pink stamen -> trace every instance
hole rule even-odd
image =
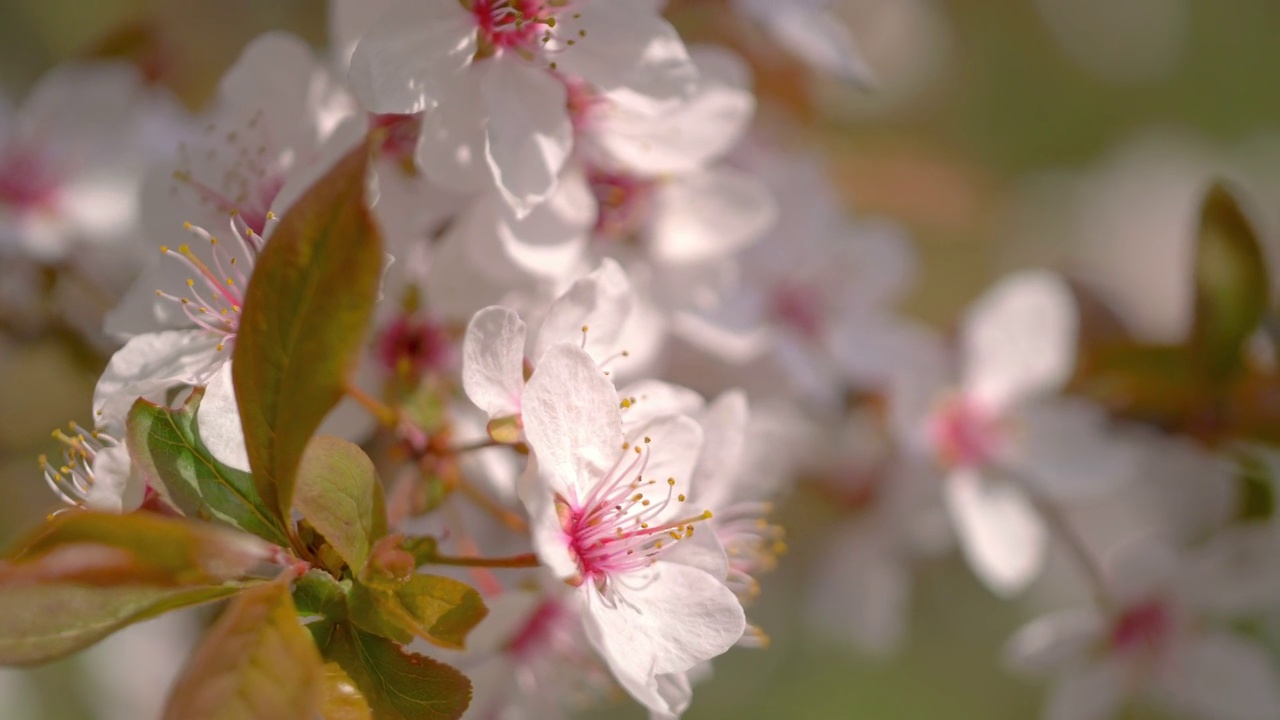
[[[776,321],[808,340],[819,340],[826,323],[828,313],[826,299],[816,286],[791,282],[783,282],[774,287],[769,299],[769,314]]]
[[[944,465],[955,467],[977,467],[990,463],[997,454],[1003,433],[998,417],[973,398],[954,397],[945,401],[932,417],[929,432],[938,456]]]
[[[655,185],[654,181],[622,173],[610,172],[596,167],[588,172],[588,181],[598,204],[597,222],[594,231],[597,238],[608,240],[625,238],[640,228],[648,217],[651,208]]]
[[[1110,645],[1119,652],[1158,651],[1167,640],[1173,625],[1172,613],[1165,603],[1158,600],[1152,600],[1132,606],[1120,614],[1113,623],[1110,636]]]

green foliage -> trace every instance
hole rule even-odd
[[[198,387],[181,408],[175,409],[156,405],[140,399],[129,412],[127,442],[132,460],[148,480],[164,489],[169,500],[186,515],[223,522],[282,546],[289,545],[284,525],[274,509],[264,504],[249,474],[227,466],[216,460],[201,442],[195,416],[205,391]]]
[[[323,692],[320,710],[320,715],[323,720],[373,720],[372,711],[366,699],[346,672],[336,662],[327,662],[323,667]]]
[[[25,665],[50,661],[88,646],[121,628],[175,609],[228,597],[253,583],[226,582],[240,577],[264,559],[270,547],[247,535],[195,522],[143,514],[121,516],[82,512],[61,513],[18,545],[18,549],[0,565],[0,663]]]
[[[351,585],[351,580],[339,581],[327,572],[312,569],[301,576],[295,584],[293,592],[294,601],[300,615],[320,616],[332,619],[341,619],[346,617],[346,597]]]
[[[319,655],[311,637],[299,622],[289,591],[289,575],[246,591],[233,601],[207,635],[177,682],[164,716],[165,720],[311,720],[319,707],[323,692],[324,673]]]
[[[364,200],[369,151],[362,144],[340,161],[291,207],[271,236],[255,265],[253,280],[248,287],[233,356],[233,379],[254,480],[263,499],[285,519],[289,516],[298,466],[307,443],[325,415],[341,400],[348,375],[357,358],[377,294],[384,261],[379,233]]]
[[[224,598],[239,592],[243,586],[237,584],[189,587],[165,587],[150,585],[123,585],[107,587],[70,581],[43,583],[15,583],[0,580],[0,665],[33,665],[51,661],[84,649],[122,628],[173,610]]]
[[[382,489],[372,462],[359,447],[343,439],[329,436],[317,436],[310,441],[300,463],[294,504],[314,529],[318,531],[350,567],[357,569],[364,567],[373,543],[386,534],[387,518]]]
[[[464,583],[447,577],[416,574],[405,580],[382,580],[354,584],[348,599],[352,621],[364,630],[405,643],[411,641],[414,635],[444,647],[462,648],[467,634],[487,615],[487,609],[478,592]]]
[[[365,632],[346,623],[319,622],[309,626],[325,658],[336,662],[347,674],[362,694],[378,720],[452,720],[460,717],[470,702],[471,682],[456,669],[427,657],[405,651],[389,640]]]
[[[1267,310],[1271,290],[1265,262],[1257,235],[1237,200],[1225,186],[1216,183],[1209,191],[1202,206],[1198,241],[1195,258],[1195,317],[1189,344],[1207,379],[1215,383],[1227,382],[1242,369],[1244,344],[1257,329]]]

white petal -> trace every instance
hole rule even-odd
[[[485,141],[484,120],[486,110],[479,82],[475,71],[468,71],[451,78],[442,90],[440,104],[426,111],[423,116],[423,123],[416,150],[417,165],[432,183],[459,193],[477,192],[491,182],[491,175],[484,154]]]
[[[1044,716],[1044,720],[1112,720],[1120,709],[1125,691],[1125,679],[1124,668],[1116,663],[1106,661],[1093,663],[1068,670],[1057,682],[1051,691]]]
[[[541,70],[527,66],[520,61],[496,59],[488,63],[489,67],[482,82],[482,93],[488,108],[485,153],[497,186],[513,209],[521,216],[551,196],[572,147],[573,132],[567,108],[567,92],[563,83]]]
[[[767,187],[753,176],[724,167],[717,167],[661,185],[658,191],[654,224],[650,230],[652,250],[661,263],[693,263],[722,258],[737,252],[758,239],[771,228],[776,218],[776,204]]]
[[[621,420],[616,391],[609,380],[585,351],[575,345],[564,343],[550,347],[542,356],[524,391],[522,416],[526,438],[538,461],[543,476],[552,480],[554,489],[576,495],[568,499],[582,499],[592,489],[594,482],[605,474],[622,452]]]
[[[1183,596],[1200,609],[1228,618],[1266,612],[1280,606],[1280,562],[1275,561],[1280,554],[1280,525],[1273,522],[1234,526],[1222,529],[1207,541],[1194,549],[1185,559],[1180,577]]]
[[[1105,629],[1102,619],[1094,612],[1079,610],[1070,610],[1040,617],[1020,628],[1006,644],[1003,652],[1005,665],[1015,672],[1036,675],[1061,670],[1067,665],[1087,658],[1093,646],[1100,638]]]
[[[460,4],[449,2],[421,2],[417,0],[402,0],[383,15],[358,43],[352,55],[349,79],[353,90],[367,110],[379,113],[413,113],[427,109],[440,98],[440,89],[450,75],[462,71],[470,61],[476,50],[476,35],[473,19]]]
[[[536,457],[531,457],[525,472],[519,477],[519,494],[529,514],[533,547],[541,563],[548,568],[556,578],[567,581],[580,575],[580,570],[576,556],[571,547],[572,538],[566,533],[560,519],[556,502],[556,494],[561,491],[560,487],[547,482],[545,474],[541,472]]]
[[[745,630],[745,618],[739,601],[725,586],[706,572],[679,564],[659,562],[653,566],[651,578],[626,578],[612,585],[619,596],[610,604],[591,586],[586,587],[586,624],[588,636],[624,687],[653,709],[668,712],[674,711],[663,698],[655,708],[650,698],[658,694],[648,686],[656,675],[685,672],[704,661],[721,655],[738,641]],[[627,581],[644,581],[637,587],[622,586]]]
[[[648,379],[631,383],[619,391],[620,397],[627,399],[629,404],[623,411],[623,426],[629,430],[663,416],[672,415],[695,415],[703,409],[704,401],[701,395],[695,391],[685,387],[657,380]]]
[[[975,573],[994,593],[1006,597],[1018,594],[1034,580],[1042,568],[1045,553],[1046,535],[1044,525],[1030,502],[1021,491],[1009,484],[987,480],[970,471],[954,471],[945,481],[945,497],[965,556]]]
[[[212,333],[197,329],[193,330],[173,330],[139,335],[131,339],[113,355],[97,384],[94,396],[95,422],[122,423],[130,408],[139,397],[155,402],[163,402],[166,391],[174,387],[204,384],[222,364],[230,358],[231,348],[217,349],[219,338]]]
[[[1258,720],[1280,717],[1280,675],[1266,649],[1259,644],[1218,630],[1190,639],[1179,648],[1177,660],[1171,664],[1163,681],[1164,689],[1179,701],[1187,711],[1197,716],[1219,720]]]
[[[504,252],[523,272],[550,279],[563,279],[578,266],[596,220],[597,204],[585,177],[578,168],[566,168],[549,199],[533,207],[522,219],[504,205],[488,221],[492,223],[497,219],[497,238]]]
[[[703,443],[703,432],[698,423],[688,416],[679,415],[662,417],[629,431],[627,438],[632,445],[648,453],[642,475],[645,482],[657,482],[652,488],[645,491],[648,498],[664,498],[669,490],[673,494],[683,492],[691,497],[696,482],[693,475]],[[678,514],[691,514],[703,511],[703,507],[693,508],[692,513],[680,503],[669,503],[668,512],[658,515],[657,520],[666,520]],[[673,489],[667,482],[673,478],[677,483]]]
[[[704,441],[695,475],[695,484],[693,496],[698,504],[714,510],[725,508],[736,499],[735,482],[752,471],[742,466],[745,449],[749,413],[746,393],[740,390],[730,390],[717,397],[697,419],[703,429]]]
[[[232,380],[232,363],[227,361],[209,382],[197,412],[197,423],[200,439],[215,458],[224,464],[246,472],[250,470],[249,461]]]
[[[538,332],[534,352],[535,359],[555,343],[570,342],[582,346],[597,363],[603,363],[619,352],[618,342],[633,307],[631,285],[626,275],[616,261],[606,258],[595,271],[575,281],[551,306]]]
[[[714,525],[707,523],[699,523],[692,535],[672,544],[663,550],[662,561],[666,563],[676,563],[696,568],[705,572],[722,582],[728,577],[729,565],[727,552],[714,529]]]
[[[964,383],[967,389],[994,408],[999,409],[1018,398],[1059,389],[1074,372],[1077,337],[1077,317],[1074,298],[1065,281],[1055,274],[1041,271],[1027,271],[1008,276],[976,302],[965,314],[962,328]]]
[[[624,89],[641,97],[658,101],[685,97],[694,89],[697,72],[679,35],[672,25],[657,15],[652,4],[630,0],[608,0],[587,5],[562,27],[565,34],[576,34],[580,29],[585,33],[573,39],[575,44],[556,58],[558,69],[566,74],[579,76],[601,91]]]
[[[94,460],[91,468],[94,480],[86,496],[85,505],[88,509],[105,512],[119,513],[130,512],[138,508],[144,499],[147,481],[134,468],[126,446],[122,443],[99,451]]]
[[[526,326],[517,313],[507,308],[491,306],[476,313],[469,324],[463,341],[462,381],[466,395],[492,418],[520,415],[522,406],[521,399],[524,388],[524,350],[526,338]]]
[[[1115,433],[1103,408],[1085,400],[1070,398],[1051,398],[1019,406],[1012,418],[1017,425],[1016,439],[1008,446],[1009,456],[1004,460],[1050,497],[1057,499],[1076,500],[1110,491],[1133,478],[1136,468],[1137,455],[1129,444],[1115,437]]]
[[[686,174],[700,169],[729,151],[740,140],[755,109],[755,99],[750,89],[749,69],[737,55],[716,46],[698,49],[694,56],[701,75],[698,89],[694,96],[671,111],[658,114],[636,110],[623,103],[615,103],[591,130],[592,139],[616,163],[642,175]]]

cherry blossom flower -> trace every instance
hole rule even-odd
[[[522,488],[540,560],[559,578],[575,585],[584,605],[583,614],[587,636],[624,688],[655,713],[680,714],[689,699],[686,672],[727,650],[742,637],[746,624],[740,602],[722,580],[725,556],[704,548],[709,529],[697,529],[712,513],[685,510],[686,491],[703,441],[699,425],[688,416],[663,417],[624,437],[617,391],[587,352],[572,344],[560,343],[545,351],[524,392],[522,418],[537,472]]]
[[[104,63],[64,65],[43,77],[18,110],[0,107],[0,257],[27,256],[46,262],[60,260],[76,249],[104,244],[119,247],[135,230],[138,220],[138,190],[147,162],[160,155],[154,138],[173,111],[162,94],[145,86],[139,73],[129,65]]]
[[[350,76],[353,89],[366,108],[377,113],[414,113],[427,110],[417,158],[429,177],[439,171],[451,186],[479,189],[491,181],[520,216],[550,196],[572,147],[572,130],[561,76],[581,79],[602,90],[622,90],[659,101],[685,96],[695,76],[676,31],[658,15],[652,3],[627,0],[581,0],[567,4],[534,0],[479,0],[466,6],[449,0],[402,0],[390,8],[358,42],[352,55]]]
[[[1052,720],[1101,720],[1118,715],[1125,697],[1137,697],[1187,717],[1239,720],[1259,720],[1280,715],[1280,672],[1264,646],[1232,631],[1227,622],[1271,611],[1280,600],[1280,575],[1273,560],[1280,538],[1273,527],[1231,528],[1180,557],[1171,547],[1153,539],[1132,542],[1113,555],[1109,576],[1116,609],[1107,612],[1072,610],[1046,616],[1022,628],[1009,642],[1005,653],[1011,667],[1020,672],[1057,677],[1043,716]]]
[[[161,401],[166,390],[181,386],[209,385],[199,411],[202,438],[216,457],[236,467],[247,467],[228,363],[238,328],[238,317],[256,257],[269,237],[271,223],[326,169],[327,162],[356,142],[363,124],[350,97],[332,79],[300,39],[269,33],[250,45],[222,82],[222,106],[198,146],[181,146],[176,167],[164,168],[148,181],[146,221],[153,237],[170,238],[184,227],[192,243],[161,244],[158,262],[144,273],[122,305],[108,318],[107,330],[129,339],[111,360],[95,391],[94,416],[101,422],[120,422],[138,397]]]
[[[1063,280],[1048,272],[1029,271],[1007,277],[969,308],[961,327],[961,372],[952,374],[942,353],[903,363],[892,392],[895,430],[909,453],[932,460],[945,471],[944,495],[964,553],[976,573],[993,591],[1007,596],[1025,588],[1042,567],[1048,536],[1031,494],[1060,498],[1078,498],[1110,488],[1130,475],[1131,457],[1124,446],[1108,439],[1104,412],[1086,401],[1054,397],[1074,371],[1076,320],[1073,296]]]
[[[107,512],[126,512],[136,509],[143,502],[146,484],[140,473],[134,472],[131,460],[124,442],[102,430],[87,430],[72,422],[66,431],[56,429],[52,435],[64,446],[62,463],[53,463],[43,454],[39,459],[45,480],[56,496],[70,507],[80,507]]]

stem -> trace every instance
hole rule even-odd
[[[1099,608],[1105,611],[1112,608],[1113,604],[1105,574],[1095,560],[1081,537],[1071,525],[1058,506],[1042,495],[1024,476],[1007,468],[999,468],[1000,472],[1015,483],[1027,496],[1054,536],[1065,546],[1089,585],[1095,601]]]
[[[513,556],[500,558],[466,557],[458,557],[434,555],[424,564],[457,566],[479,568],[526,568],[537,567],[539,563],[537,557],[533,552]]]
[[[450,455],[456,455],[488,448],[507,446],[505,443],[501,443],[490,438],[463,445],[452,447],[445,450],[443,454]]]
[[[380,401],[352,384],[348,384],[345,389],[348,395],[372,414],[382,426],[393,428],[397,426],[399,419],[398,413],[388,405]]]

